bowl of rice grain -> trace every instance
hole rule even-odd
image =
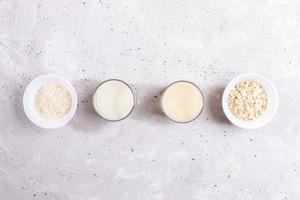
[[[70,82],[64,78],[60,76],[52,74],[48,74],[46,75],[42,75],[32,80],[26,88],[23,97],[23,107],[26,115],[29,119],[32,122],[36,125],[43,128],[50,129],[57,128],[63,126],[69,122],[75,114],[77,106],[77,96],[74,88]]]
[[[223,110],[228,119],[234,124],[239,127],[247,129],[254,129],[262,127],[269,123],[272,120],[276,113],[278,108],[279,100],[277,89],[273,83],[265,77],[261,75],[253,73],[249,73],[245,74],[241,74],[229,82],[224,91],[222,99],[222,104]]]

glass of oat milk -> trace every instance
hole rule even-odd
[[[161,106],[164,113],[167,117],[176,122],[181,123],[185,123],[190,122],[197,118],[203,110],[203,106],[204,102],[203,95],[201,91],[198,86],[191,82],[187,81],[176,81],[168,86],[164,91],[161,98]]]

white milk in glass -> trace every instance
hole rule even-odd
[[[131,112],[134,106],[134,95],[131,89],[127,84],[122,81],[118,80],[109,80],[102,83],[96,90],[93,97],[93,103],[95,111],[101,116],[107,120],[116,121],[126,118]]]

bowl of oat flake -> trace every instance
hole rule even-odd
[[[276,88],[272,82],[265,77],[261,75],[253,73],[248,73],[239,75],[229,82],[224,91],[222,99],[222,104],[223,110],[228,119],[234,124],[239,127],[247,129],[254,129],[262,127],[269,123],[273,118],[277,112],[279,101],[278,93]]]

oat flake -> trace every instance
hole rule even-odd
[[[265,90],[258,82],[249,80],[245,80],[247,81],[242,81],[236,84],[236,85],[231,91],[229,95],[228,103],[230,111],[238,118],[242,120],[248,121],[253,120],[258,118],[263,114],[267,107],[267,95]]]

